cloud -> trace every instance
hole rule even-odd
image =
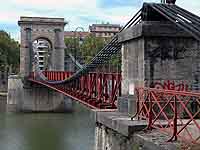
[[[80,8],[84,9],[93,8],[96,6],[96,1],[94,0],[9,0],[13,3],[17,5],[23,6],[36,8],[49,9],[67,9]]]
[[[142,0],[128,0],[130,1],[124,0],[98,0],[97,3],[101,8],[108,8],[123,7],[136,7],[140,6],[140,5],[142,2]]]
[[[193,1],[185,0],[177,0],[177,5],[191,12],[200,16],[200,10],[199,12],[200,6],[200,0],[191,0]]]
[[[12,12],[8,11],[4,11],[2,12],[1,10],[0,15],[0,22],[8,22],[6,23],[12,22],[16,20],[17,20],[18,17],[19,19],[19,14],[17,13]]]
[[[160,0],[6,0],[5,4],[0,6],[0,29],[3,28],[14,34],[20,31],[17,27],[17,22],[20,16],[32,16],[55,17],[64,17],[66,21],[69,21],[69,25],[65,26],[67,30],[74,30],[78,26],[82,26],[87,32],[89,24],[96,23],[107,22],[119,24],[123,25],[139,10],[142,5],[142,2],[160,2]],[[192,2],[187,0],[177,0],[177,4],[182,7],[196,14],[200,15],[199,9],[200,7],[200,0],[192,0]],[[15,26],[15,31],[11,25]]]

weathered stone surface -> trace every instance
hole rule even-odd
[[[121,110],[125,106],[128,113],[132,110],[133,113],[136,109],[136,98],[133,89],[136,87],[153,87],[162,89],[166,89],[183,91],[187,91],[191,90],[196,91],[200,91],[200,80],[199,76],[200,70],[200,43],[196,40],[188,33],[179,28],[175,25],[168,22],[152,22],[143,22],[120,33],[118,37],[120,42],[122,43],[122,96],[119,103],[120,107],[119,111],[126,112]],[[165,144],[169,137],[165,136],[157,131],[153,131],[148,133],[137,133],[139,128],[144,127],[143,121],[130,121],[128,115],[115,112],[110,113],[101,113],[97,114],[97,121],[101,126],[99,131],[102,144],[98,150],[115,149],[131,149],[125,145],[120,148],[120,139],[127,142],[127,141],[131,141],[131,143],[139,143],[139,148],[142,149],[177,149],[177,145],[173,143]],[[123,96],[126,102],[128,98],[128,108],[123,103]],[[131,102],[129,97],[131,95],[133,97]],[[118,143],[114,141],[118,138]],[[113,145],[117,145],[117,147],[113,147]]]
[[[63,71],[64,71],[64,50],[65,46],[64,41],[64,27],[66,23],[64,22],[64,18],[54,18],[34,17],[21,17],[19,22],[18,23],[21,29],[21,38],[20,59],[20,72],[22,76],[28,76],[31,71],[32,71],[30,67],[31,60],[30,53],[31,55],[30,47],[30,43],[28,42],[32,42],[40,38],[43,38],[47,40],[50,44],[52,49],[50,50],[52,57],[51,55],[52,70]],[[31,39],[27,39],[27,37],[29,33],[31,37],[28,37]],[[26,29],[30,29],[29,31]]]
[[[120,133],[125,136],[129,136],[135,132],[145,128],[147,124],[146,125],[146,121],[131,120],[130,116],[126,115],[128,114],[117,112],[118,111],[114,112],[97,112],[96,117],[96,122],[100,123]]]
[[[7,104],[7,111],[10,112],[14,112],[18,110],[20,105],[21,105],[23,97],[23,85],[22,81],[20,77],[16,75],[11,75],[10,77],[9,75],[8,82],[8,87]]]
[[[158,88],[165,89],[184,91],[196,91],[200,90],[200,80],[199,76],[200,70],[200,43],[196,40],[188,33],[179,28],[175,25],[168,22],[150,22],[143,22],[124,31],[119,34],[119,41],[122,42],[122,93],[123,97],[128,97],[129,95],[135,95],[134,90],[135,87],[154,87]],[[136,99],[134,96],[133,100],[128,105],[128,109],[136,110]],[[119,101],[123,101],[121,97]]]
[[[128,113],[128,98],[127,97],[121,96],[122,97],[118,97],[118,101],[117,106],[119,112],[124,113]]]
[[[9,76],[8,87],[7,107],[8,112],[12,111],[35,112],[67,112],[72,111],[72,101],[69,97],[65,97],[61,94],[45,87],[32,85],[33,86],[24,86],[21,79],[17,76]]]
[[[8,97],[8,106],[12,106],[16,105],[16,109],[20,111],[54,111],[58,112],[62,111],[72,111],[72,103],[70,98],[65,97],[61,94],[49,89],[42,86],[30,85],[32,84],[26,81],[28,77],[32,71],[32,57],[31,44],[36,40],[40,38],[46,39],[50,43],[51,47],[50,52],[51,56],[50,57],[51,61],[50,70],[59,71],[64,71],[64,50],[65,46],[64,41],[64,27],[66,23],[64,22],[64,18],[55,18],[33,17],[21,17],[18,23],[21,29],[21,37],[20,60],[20,74],[24,81],[22,84],[21,79],[16,79],[16,82],[21,82],[16,84],[14,79],[11,79],[9,82],[10,85],[12,85],[12,90],[10,87]],[[18,96],[14,97],[15,94],[18,94]]]
[[[136,149],[147,150],[156,150],[154,149],[163,150],[175,150],[179,148],[180,148],[181,143],[177,142],[169,143],[171,142],[166,142],[170,137],[171,136],[164,135],[159,132],[160,131],[155,130],[149,131],[148,132],[140,131],[146,127],[146,123],[144,120],[142,121],[135,120],[131,121],[129,117],[129,116],[126,115],[118,112],[97,112],[96,116],[96,120],[95,139],[95,150],[132,150]]]
[[[191,35],[186,32],[175,25],[169,22],[165,22],[153,21],[143,21],[143,22],[135,26],[129,28],[120,33],[119,34],[118,39],[120,40],[118,41],[123,43],[123,42],[131,40],[138,38],[145,37],[185,37],[183,38],[191,37]]]

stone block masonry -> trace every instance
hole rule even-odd
[[[10,111],[36,112],[63,112],[72,110],[72,101],[69,97],[64,97],[63,95],[43,86],[37,85],[27,81],[32,70],[32,58],[33,60],[32,51],[32,45],[34,41],[41,38],[46,40],[50,43],[51,47],[49,51],[50,59],[52,65],[50,69],[56,71],[64,71],[64,50],[65,46],[64,41],[64,27],[66,23],[64,22],[64,18],[55,18],[33,17],[21,17],[18,23],[21,29],[20,65],[20,76],[10,76],[8,85],[9,85],[8,89],[7,110]]]
[[[177,142],[170,143],[166,142],[170,137],[163,134],[156,130],[148,132],[141,131],[147,126],[145,120],[130,120],[130,116],[136,113],[137,109],[136,104],[137,97],[134,91],[134,87],[153,87],[163,89],[186,91],[200,91],[200,80],[199,75],[200,65],[200,43],[189,34],[179,28],[175,25],[168,22],[150,21],[144,21],[118,34],[118,38],[122,45],[122,96],[118,98],[119,100],[118,105],[118,112],[101,112],[97,113],[96,122],[97,122],[96,129],[96,143],[95,150],[131,150],[136,149],[153,150],[157,149],[168,150],[172,150],[181,149],[181,143]]]
[[[119,40],[122,44],[122,98],[119,99],[126,99],[131,96],[129,96],[131,91],[136,87],[144,87],[142,86],[164,89],[184,91],[200,91],[200,80],[199,76],[200,70],[200,43],[196,40],[189,34],[175,25],[168,22],[150,21],[145,21],[124,31],[119,34]],[[136,103],[132,102],[130,107],[134,107]],[[134,112],[129,112],[130,114],[134,114]],[[132,98],[127,101],[134,100]],[[133,108],[132,110],[137,111]],[[127,109],[128,112],[128,106]]]
[[[180,148],[182,143],[178,142],[174,142],[172,143],[166,142],[169,138],[169,136],[161,134],[161,133],[156,130],[145,132],[140,130],[144,129],[147,125],[145,121],[146,120],[141,121],[135,120],[131,121],[129,116],[126,114],[118,112],[97,112],[96,114],[96,118],[95,141],[95,150],[176,150]]]
[[[50,50],[51,56],[52,70],[63,71],[64,71],[64,50],[65,46],[64,41],[64,27],[66,23],[64,22],[64,18],[55,18],[35,17],[21,17],[18,23],[21,29],[21,37],[20,58],[20,72],[22,76],[27,77],[31,71],[30,64],[32,60],[31,59],[31,51],[30,42],[32,45],[32,42],[40,38],[46,39],[51,44],[51,48],[53,49]]]
[[[8,88],[7,109],[8,112],[17,112],[15,111],[22,112],[71,112],[72,110],[72,101],[71,99],[60,94],[52,90],[42,86],[34,85],[24,86],[22,79],[18,76],[9,76],[8,84],[9,82]]]

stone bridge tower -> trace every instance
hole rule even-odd
[[[18,23],[21,29],[21,36],[20,59],[20,76],[10,76],[8,86],[8,97],[7,101],[8,107],[8,111],[32,111],[36,112],[47,111],[63,111],[67,110],[67,111],[71,109],[71,100],[56,92],[45,87],[40,85],[36,85],[26,81],[33,69],[33,42],[42,39],[48,42],[50,46],[48,53],[49,57],[49,61],[51,64],[49,69],[55,71],[64,71],[64,50],[65,46],[64,41],[64,27],[66,23],[64,22],[64,18],[55,18],[33,17],[21,17]]]
[[[21,28],[21,37],[20,58],[20,72],[23,77],[27,77],[32,70],[32,59],[33,55],[32,48],[32,43],[36,40],[41,38],[46,40],[50,43],[51,47],[51,61],[52,67],[51,65],[51,70],[59,71],[63,71],[64,69],[64,50],[65,46],[64,41],[64,27],[66,23],[64,22],[64,18],[51,18],[31,17],[21,17],[19,22],[18,23]]]

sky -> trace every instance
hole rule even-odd
[[[78,27],[83,27],[85,31],[88,31],[88,26],[94,23],[108,23],[106,22],[123,25],[142,7],[143,2],[160,2],[160,0],[1,0],[0,11],[0,30],[4,30],[10,33],[13,39],[20,40],[20,35],[19,28],[17,22],[21,16],[25,16],[50,17],[63,17],[68,24],[66,25],[65,30],[73,31]],[[177,0],[176,4],[200,16],[200,0]]]

